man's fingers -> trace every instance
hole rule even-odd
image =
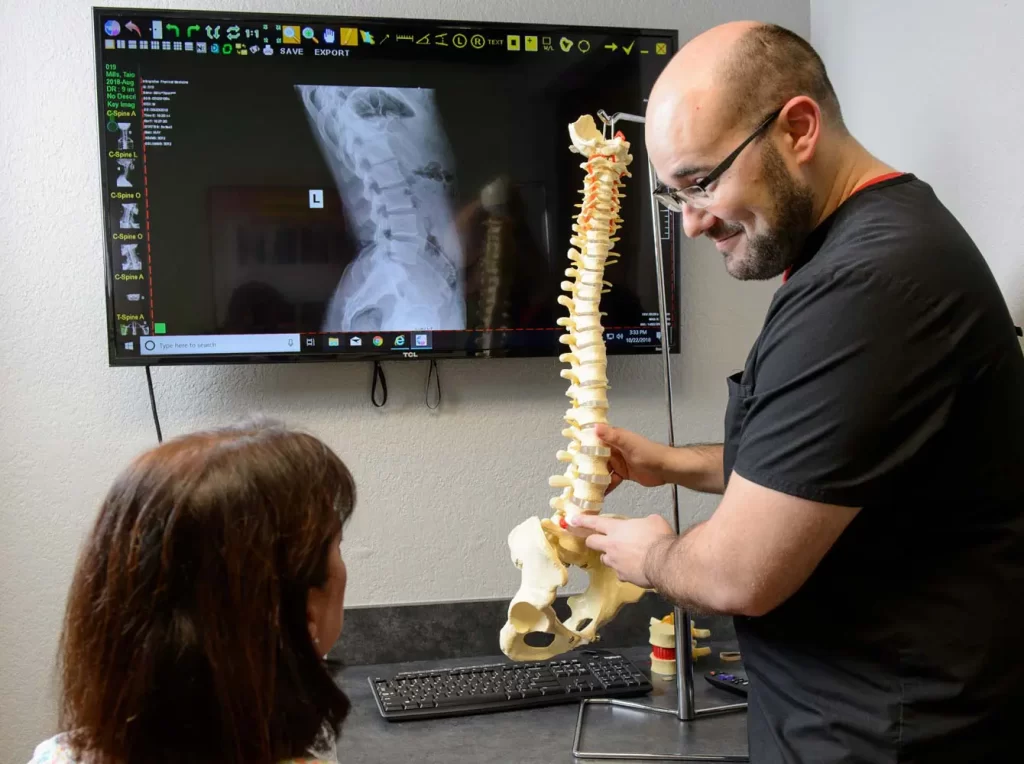
[[[611,481],[605,493],[605,495],[610,493],[624,481],[621,475],[615,472],[611,473],[611,474]]]
[[[595,531],[600,534],[607,534],[617,524],[622,522],[622,520],[590,514],[581,513],[576,515],[569,520],[568,524],[577,528],[583,528]]]
[[[597,533],[589,535],[585,540],[586,546],[594,550],[601,552],[606,552],[610,546],[610,542],[607,536]]]

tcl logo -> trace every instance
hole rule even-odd
[[[402,355],[406,358],[417,358],[418,356],[419,355],[415,352],[403,352]]]

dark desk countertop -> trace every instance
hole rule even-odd
[[[337,746],[340,762],[406,762],[449,764],[484,762],[496,764],[546,764],[597,761],[572,757],[572,744],[579,708],[578,703],[480,715],[394,723],[386,721],[379,715],[367,677],[390,676],[401,671],[418,671],[451,666],[494,663],[505,660],[503,656],[352,667],[342,670],[337,677],[353,705]],[[684,724],[673,716],[602,706],[589,706],[581,746],[583,751],[720,754],[746,755],[746,712],[706,717]],[[740,697],[712,688],[703,678],[703,672],[716,668],[737,666],[718,662],[718,651],[736,648],[712,644],[714,655],[698,659],[695,670],[695,693],[697,709],[740,702]],[[675,680],[653,676],[654,693],[630,700],[661,707],[674,708],[676,704]],[[649,647],[621,651],[643,670],[649,673]]]

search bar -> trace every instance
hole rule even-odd
[[[300,334],[238,335],[153,336],[142,337],[140,343],[141,356],[201,355],[212,354],[300,353]]]

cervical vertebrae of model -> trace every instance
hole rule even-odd
[[[542,660],[596,640],[598,628],[615,616],[621,605],[637,601],[645,590],[621,581],[580,538],[566,531],[567,520],[580,513],[600,514],[610,478],[607,462],[611,451],[598,439],[593,427],[607,422],[608,400],[607,360],[599,298],[611,285],[604,277],[605,267],[616,259],[612,250],[621,221],[619,215],[622,179],[631,160],[628,143],[620,133],[606,141],[590,116],[584,115],[569,127],[573,150],[587,157],[585,185],[568,256],[572,263],[561,286],[568,293],[558,299],[570,314],[557,322],[569,331],[559,339],[570,350],[559,358],[570,366],[560,374],[571,382],[566,395],[573,401],[565,416],[569,446],[556,454],[567,466],[564,474],[551,478],[549,483],[564,490],[550,502],[555,514],[549,519],[530,518],[515,528],[508,537],[514,563],[522,570],[522,585],[509,606],[508,619],[500,634],[501,650],[513,660]],[[584,593],[568,599],[571,615],[560,623],[552,606],[558,588],[568,582],[568,564],[587,570],[591,582]],[[541,632],[555,636],[545,648],[527,645],[526,635]]]

